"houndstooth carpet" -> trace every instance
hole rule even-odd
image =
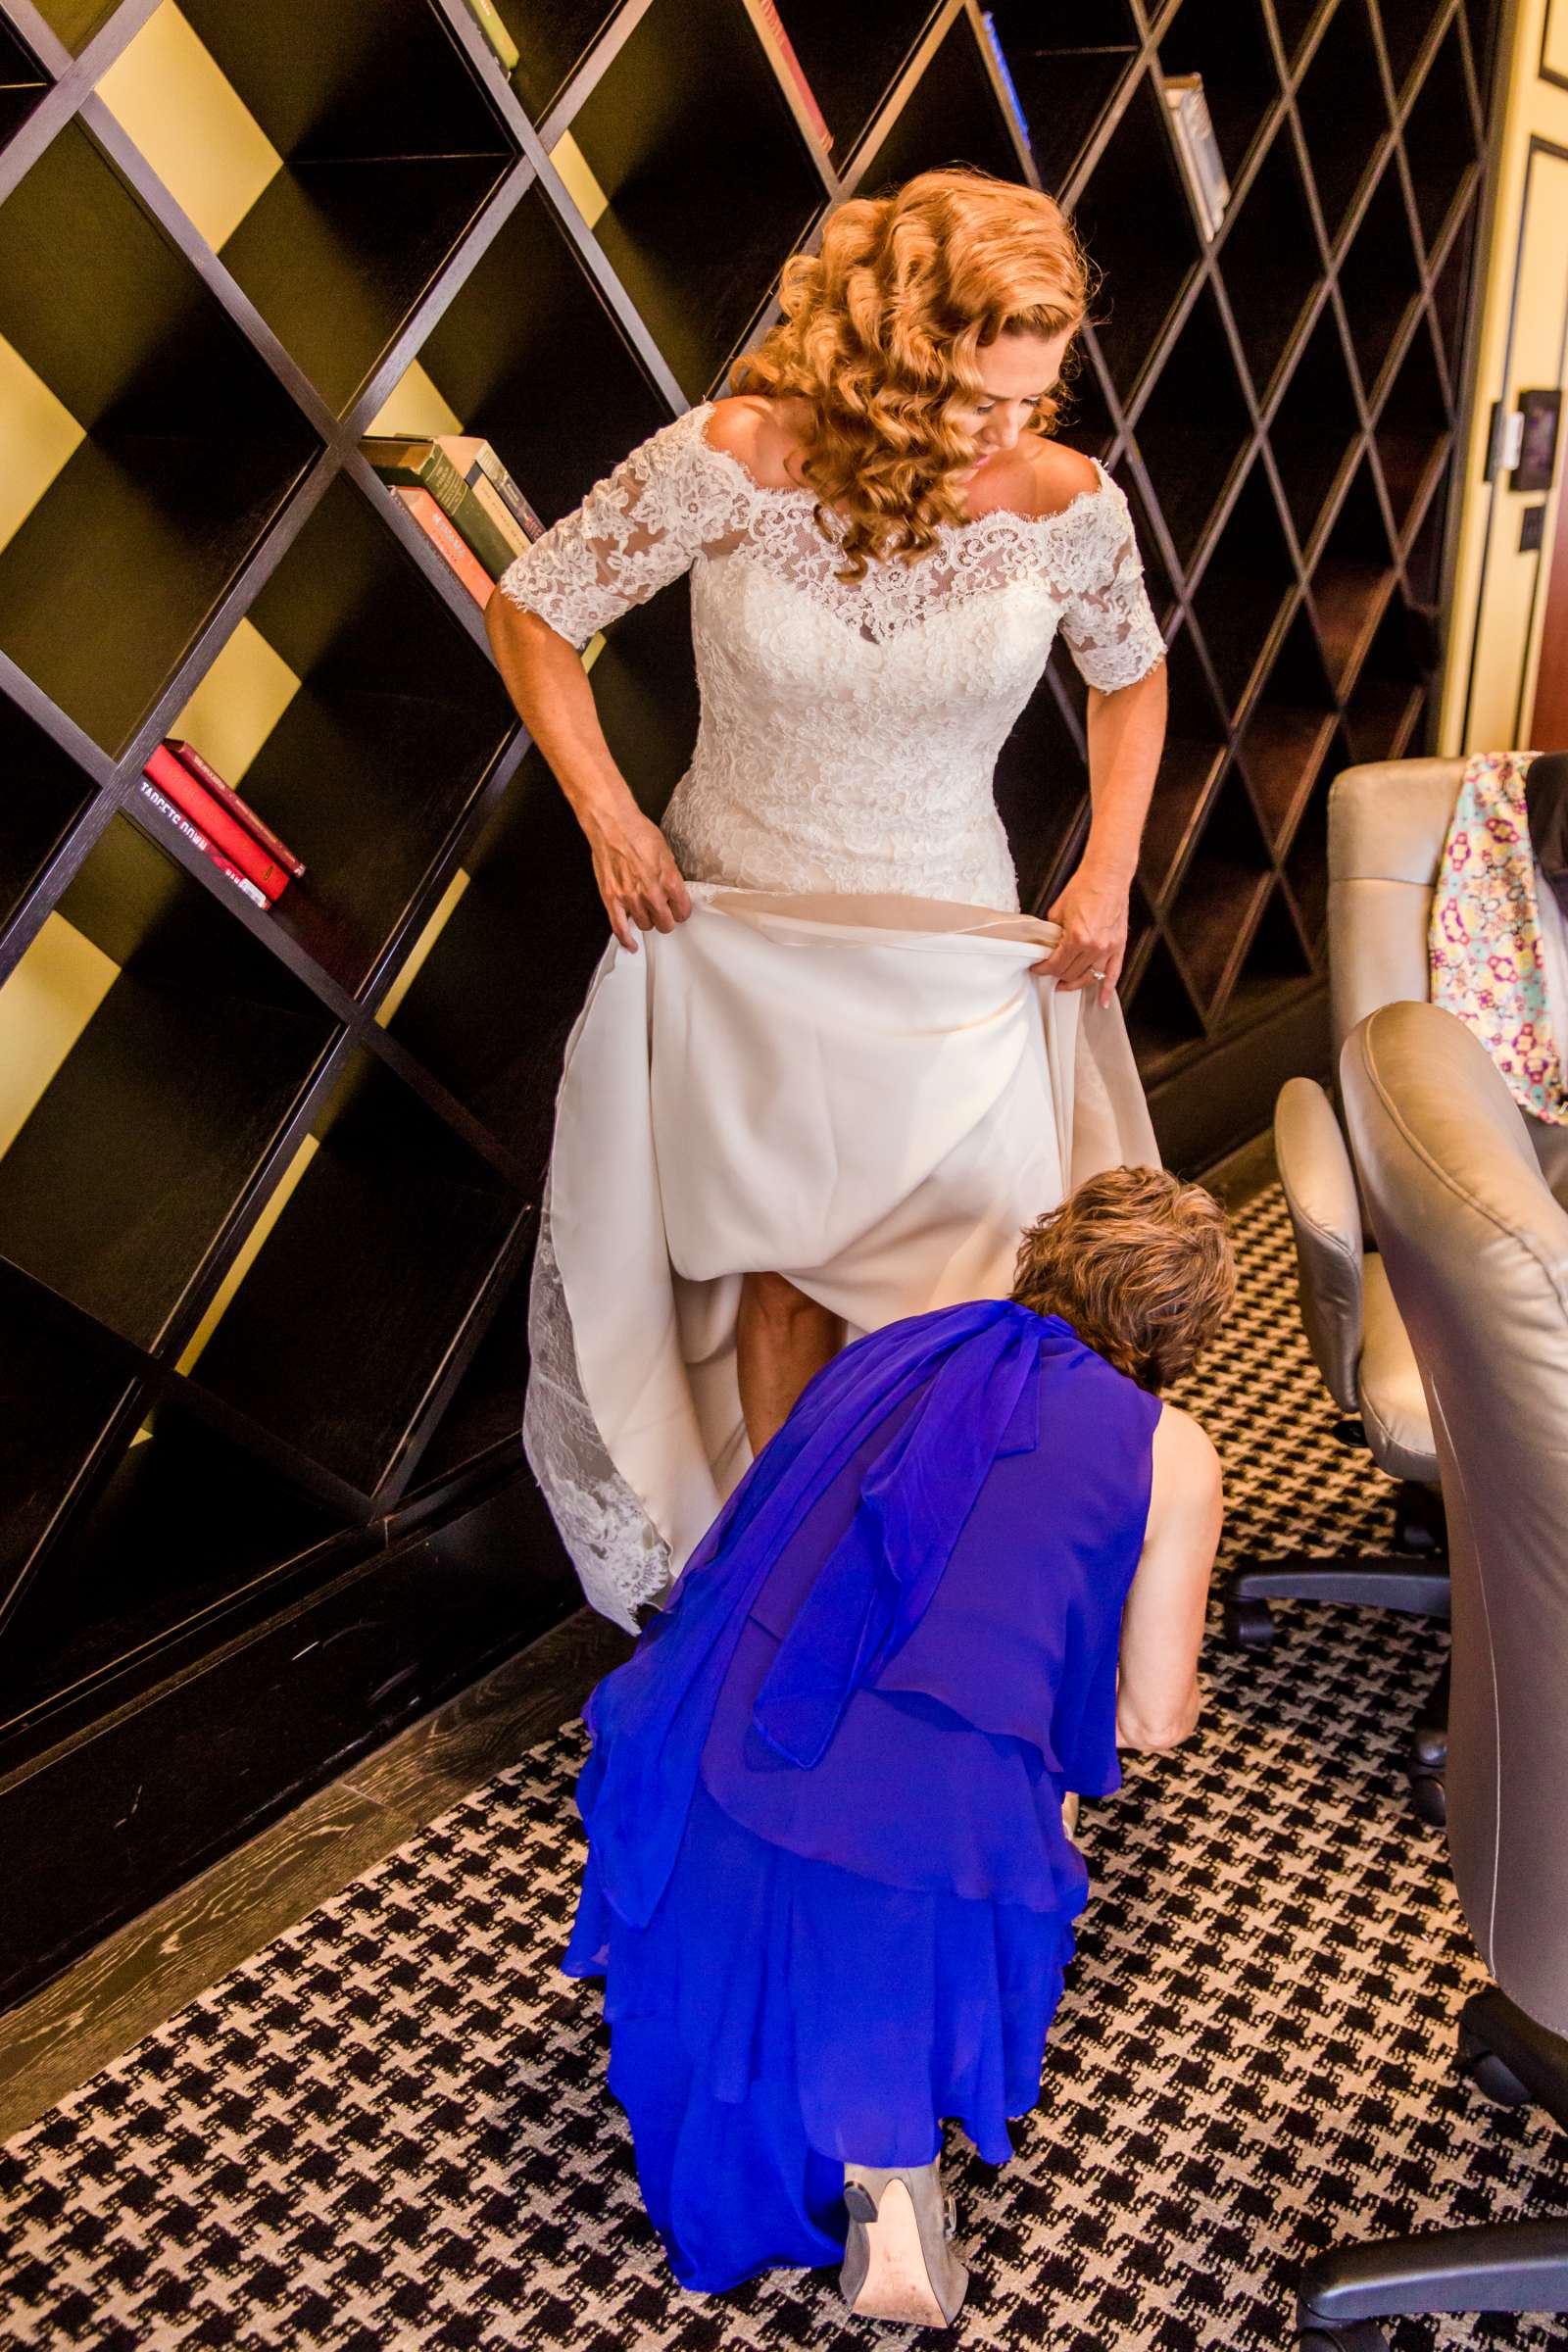
[[[379,2352],[416,2346],[682,2352],[915,2342],[843,2315],[832,2274],[777,2274],[717,2300],[674,2288],[639,2204],[624,2122],[604,2091],[599,1990],[557,1974],[580,1847],[570,1789],[583,1740],[573,1726],[463,1802],[57,2107],[0,2156],[0,2343],[7,2347],[284,2347],[291,2352]],[[1568,2141],[1531,2112],[1495,2109],[1454,2075],[1454,2014],[1481,1973],[1458,1917],[1438,1836],[1414,1821],[1398,1761],[1406,1725],[1441,1661],[1439,1633],[1365,1611],[1289,1608],[1271,1658],[1208,1653],[1209,1702],[1199,1737],[1173,1757],[1130,1761],[1121,1794],[1087,1811],[1083,1836],[1096,1886],[1035,2113],[1018,2128],[1014,2162],[993,2173],[956,2146],[951,2167],[975,2276],[956,2341],[1062,2352],[1173,2352],[1289,2345],[1296,2266],[1335,2236],[1568,2210]],[[1288,1226],[1273,1192],[1239,1218],[1246,1291],[1230,1335],[1189,1394],[1227,1461],[1230,1551],[1378,1544],[1389,1492],[1361,1456],[1341,1446],[1297,1328]],[[1454,2320],[1397,2324],[1395,2346],[1564,2343],[1568,2322]]]

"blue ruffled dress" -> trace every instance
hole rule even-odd
[[[630,2118],[644,2201],[683,2285],[717,2291],[767,2268],[836,2262],[844,2244],[843,2162],[918,2167],[939,2153],[943,2119],[956,2118],[990,2164],[1012,2153],[1007,2121],[1030,2110],[1088,1877],[1059,1821],[1063,1793],[1106,1794],[1120,1784],[1113,1730],[1120,1617],[1145,1536],[1157,1401],[1079,1341],[1067,1323],[1007,1301],[980,1301],[914,1317],[855,1342],[819,1374],[730,1498],[629,1661],[598,1687],[585,1711],[593,1744],[576,1791],[590,1845],[565,1972],[604,1976],[612,2089]]]

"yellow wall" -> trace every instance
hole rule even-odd
[[[1485,479],[1493,402],[1513,408],[1521,390],[1568,384],[1568,87],[1544,75],[1542,63],[1568,77],[1568,0],[1514,0],[1505,10],[1505,51],[1499,65],[1500,114],[1494,112],[1491,222],[1483,261],[1482,300],[1468,444],[1460,451],[1460,500],[1447,657],[1441,700],[1438,748],[1445,753],[1524,748],[1534,698],[1546,586],[1564,471],[1568,469],[1568,427],[1560,434],[1556,480],[1547,500],[1541,552],[1519,552],[1520,516],[1540,496],[1509,491],[1505,467],[1492,480]]]

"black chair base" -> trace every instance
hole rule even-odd
[[[1303,2277],[1298,2308],[1298,2352],[1387,2352],[1387,2339],[1375,2317],[1485,2313],[1568,2314],[1568,2218],[1430,2233],[1337,2249],[1309,2266]]]
[[[1307,2266],[1301,2277],[1298,2311],[1298,2352],[1388,2352],[1378,2317],[1475,2313],[1568,2314],[1568,2218],[1421,2234],[1336,2248]],[[1534,2101],[1568,2130],[1568,2042],[1539,2026],[1494,1985],[1467,2002],[1461,2016],[1458,2044],[1459,2067],[1485,2095],[1511,2106]]]
[[[1440,1494],[1408,1481],[1396,1492],[1396,1552],[1330,1559],[1303,1553],[1238,1566],[1227,1579],[1222,1595],[1224,1634],[1230,1645],[1260,1651],[1272,1646],[1276,1630],[1271,1601],[1290,1597],[1377,1606],[1447,1620],[1449,1613],[1446,1533]],[[1409,1763],[1413,1803],[1420,1819],[1440,1828],[1446,1818],[1443,1780],[1446,1754],[1447,1677],[1445,1671],[1412,1728]]]

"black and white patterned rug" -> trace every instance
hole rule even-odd
[[[604,2091],[599,1991],[555,1973],[573,1895],[579,1838],[569,1790],[583,1740],[573,1726],[468,1798],[62,2103],[0,2156],[0,2345],[22,2347],[282,2347],[295,2352],[386,2352],[395,2347],[572,2347],[572,2352],[707,2352],[918,2341],[844,2318],[832,2274],[779,2274],[716,2300],[674,2288],[639,2204],[624,2122]],[[1457,1912],[1439,1836],[1414,1821],[1399,1761],[1409,1718],[1442,1661],[1438,1631],[1368,1611],[1284,1609],[1281,1642],[1268,1659],[1208,1652],[1209,1702],[1199,1737],[1173,1757],[1131,1761],[1121,1794],[1087,1811],[1083,1835],[1097,1889],[1050,2050],[1041,2103],[999,2173],[956,2147],[951,2164],[975,2278],[956,2341],[1059,2352],[1170,2352],[1292,2345],[1293,2279],[1300,2259],[1336,2237],[1568,2210],[1568,2140],[1532,2113],[1494,2108],[1454,2074],[1454,2016],[1481,1972]],[[1245,1298],[1226,1344],[1189,1394],[1228,1465],[1228,1552],[1376,1544],[1387,1539],[1389,1488],[1342,1445],[1297,1328],[1289,1230],[1273,1192],[1242,1213]],[[1454,2320],[1397,2324],[1396,2347],[1563,2344],[1568,2322]]]

